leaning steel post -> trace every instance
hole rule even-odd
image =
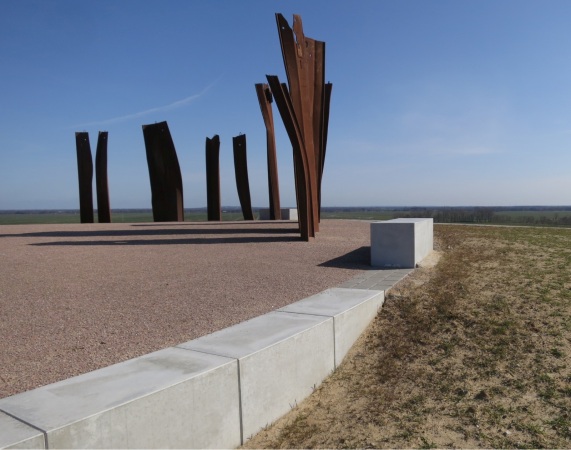
[[[220,140],[218,135],[216,135],[211,139],[207,137],[205,146],[207,195],[207,217],[208,221],[221,221],[220,175],[219,170],[219,158]]]
[[[108,184],[107,165],[107,154],[108,132],[104,131],[103,132],[99,132],[96,153],[95,162],[97,203],[98,223],[111,223],[111,215]]]
[[[267,75],[267,79],[275,99],[278,110],[283,121],[291,143],[294,155],[294,163],[296,183],[296,194],[298,210],[298,219],[301,238],[307,241],[311,238],[315,237],[315,231],[312,214],[310,193],[308,192],[310,167],[300,127],[296,118],[291,99],[288,93],[285,84],[280,84],[278,76]]]
[[[242,134],[233,138],[233,151],[235,171],[235,176],[238,194],[244,220],[254,220],[251,202],[247,163],[247,158],[246,135]]]
[[[93,166],[91,150],[89,140],[89,136],[87,132],[75,132],[76,144],[76,148],[78,168],[79,194],[80,210],[80,223],[94,223],[93,198],[92,186],[93,178]]]
[[[271,104],[273,100],[271,91],[268,84],[258,83],[255,87],[266,131],[267,151],[268,184],[269,194],[269,206],[270,220],[281,220],[280,196],[279,191],[278,173],[277,162],[275,136],[273,116]]]
[[[155,222],[170,221],[184,221],[182,177],[175,147],[166,121],[142,126],[143,130],[149,173],[152,195],[153,218]]]

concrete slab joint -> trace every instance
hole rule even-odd
[[[285,414],[294,405],[310,394],[312,386],[318,385],[334,368],[333,318],[313,315],[295,315],[282,312],[272,312],[178,346],[181,348],[235,358],[239,364],[242,423],[242,435],[244,440],[252,436],[265,426]]]
[[[334,336],[335,368],[339,366],[353,344],[377,314],[384,302],[384,292],[375,290],[360,290],[340,288],[330,289],[277,310],[290,313],[322,315],[334,318]]]
[[[34,449],[45,448],[45,442],[44,435],[41,431],[30,426],[0,411],[0,448],[5,449]]]
[[[411,218],[407,219],[396,219],[371,223],[371,265],[375,267],[394,268],[413,268],[433,250],[433,219],[419,218]]]
[[[236,360],[175,348],[168,348],[163,350],[0,400],[0,409],[21,420],[45,431],[47,448],[228,448],[240,445],[240,425]]]

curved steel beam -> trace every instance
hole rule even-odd
[[[153,218],[155,222],[170,221],[184,221],[182,177],[175,147],[166,121],[142,126],[143,130],[150,180],[152,195]]]
[[[308,197],[314,232],[319,231],[320,208],[321,198],[321,182],[325,155],[326,131],[325,121],[328,116],[328,106],[326,106],[328,88],[325,87],[325,43],[305,36],[303,29],[301,16],[294,15],[293,30],[281,14],[276,14],[276,19],[284,63],[288,79],[290,102],[299,127],[299,133],[303,142],[302,150],[307,161],[306,173],[307,183],[304,189],[308,193]],[[294,160],[294,164],[297,171],[301,164]],[[300,195],[300,187],[296,184],[296,194]],[[295,177],[299,182],[303,177]]]
[[[276,103],[292,145],[294,156],[294,164],[296,183],[296,193],[298,212],[298,218],[301,237],[307,241],[311,238],[315,237],[315,231],[312,210],[312,205],[310,193],[308,189],[310,185],[309,180],[310,165],[308,160],[302,133],[293,108],[293,105],[285,84],[280,84],[278,76],[267,75],[267,79],[275,99]]]
[[[272,108],[271,104],[273,100],[271,91],[268,85],[260,83],[255,85],[257,95],[266,130],[267,152],[268,183],[269,193],[269,204],[270,220],[281,220],[280,196],[279,191],[278,172],[276,150],[275,135]]]
[[[244,219],[245,220],[254,220],[253,212],[252,209],[248,175],[247,158],[246,135],[242,134],[233,138],[233,149],[235,172],[235,176],[238,194]]]
[[[93,164],[88,132],[75,132],[78,169],[79,190],[80,212],[80,223],[94,223],[93,198],[92,186],[93,178]]]
[[[104,131],[105,132],[99,132],[95,160],[96,182],[98,223],[111,223],[111,215],[108,184],[107,165],[107,154],[108,132]]]

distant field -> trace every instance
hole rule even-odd
[[[561,217],[571,217],[571,211],[566,211],[562,210],[558,211],[529,211],[525,210],[521,211],[506,211],[499,210],[497,211],[493,212],[499,216],[507,216],[516,218],[519,217],[533,216],[534,217],[546,217],[550,219]]]
[[[324,211],[320,214],[322,219],[342,219],[365,220],[389,220],[399,216],[399,215],[405,211],[370,211],[365,210],[361,211]]]
[[[504,216],[513,218],[514,220],[518,218],[525,217],[531,217],[538,218],[545,217],[549,219],[555,219],[565,217],[571,217],[571,211],[565,210],[541,211],[516,210],[510,211],[503,211],[499,210],[495,211],[495,215],[500,216]]]

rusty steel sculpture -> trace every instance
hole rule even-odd
[[[326,83],[325,85],[323,111],[323,116],[321,124],[321,132],[320,130],[321,137],[319,150],[320,156],[320,165],[318,175],[318,189],[319,221],[321,218],[321,194],[322,180],[325,162],[327,142],[329,119],[330,102],[332,90],[332,83]]]
[[[281,220],[280,197],[279,191],[278,174],[276,151],[275,135],[272,108],[271,104],[273,101],[272,94],[268,84],[257,83],[255,87],[266,131],[267,151],[268,184],[269,194],[269,212],[270,220]]]
[[[282,52],[289,88],[280,82],[277,76],[268,75],[267,78],[285,127],[293,147],[297,203],[301,237],[306,240],[312,238],[319,229],[320,189],[325,157],[329,114],[329,106],[332,84],[325,84],[325,43],[305,36],[303,32],[301,17],[294,14],[293,31],[282,15],[278,13],[276,19]]]
[[[80,212],[80,223],[94,223],[93,198],[92,186],[93,180],[93,167],[92,156],[88,132],[75,132],[78,169],[79,190]]]
[[[108,185],[107,164],[107,154],[108,132],[105,131],[99,132],[95,160],[95,173],[96,181],[97,203],[98,223],[111,223],[111,216]]]
[[[218,135],[214,135],[212,139],[206,137],[206,173],[207,195],[207,217],[208,221],[221,221],[221,205],[220,184],[219,161],[220,140]]]
[[[152,195],[153,220],[157,222],[174,221],[184,221],[182,177],[176,151],[168,126],[167,122],[160,122],[155,124],[143,125],[143,131],[149,172]]]
[[[246,135],[242,134],[233,138],[233,149],[235,173],[236,184],[244,220],[254,220],[253,212],[252,209],[248,175],[247,160]]]

